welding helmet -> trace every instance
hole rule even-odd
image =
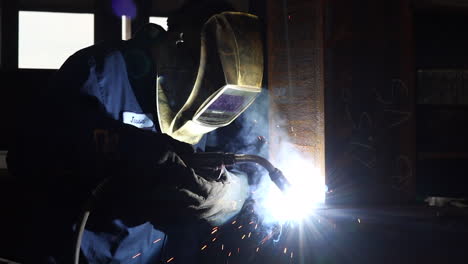
[[[157,95],[157,113],[161,131],[180,141],[195,145],[207,133],[232,122],[252,104],[261,91],[263,72],[263,52],[259,20],[255,15],[239,12],[223,12],[209,18],[203,25],[200,33],[201,38],[198,61],[194,61],[189,49],[180,48],[183,44],[183,33],[180,33],[179,45],[171,45],[178,41],[171,42],[162,49],[166,52],[160,56],[161,60],[158,64]]]

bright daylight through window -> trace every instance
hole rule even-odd
[[[157,24],[164,28],[166,30],[168,29],[167,22],[167,17],[150,17],[149,19],[151,23]]]
[[[80,49],[94,44],[94,14],[46,12],[19,11],[19,35],[18,64],[19,68],[50,69],[58,69],[69,56]]]

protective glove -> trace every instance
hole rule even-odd
[[[215,180],[211,175],[206,176],[197,174],[194,169],[190,168],[175,152],[168,150],[159,155],[159,159],[154,161],[154,169],[150,170],[146,169],[139,170],[131,167],[134,171],[115,171],[119,176],[112,179],[104,194],[106,202],[102,203],[107,208],[102,208],[97,211],[112,210],[105,213],[113,218],[121,219],[128,226],[136,226],[149,221],[156,227],[162,230],[167,230],[182,225],[204,222],[213,225],[221,225],[239,212],[248,196],[249,187],[246,175],[239,172],[230,172],[223,167],[217,174],[221,175]]]
[[[231,172],[224,168],[223,168],[220,176],[218,180],[213,180],[211,177],[207,178],[200,176],[195,173],[192,174],[194,178],[201,190],[200,194],[198,194],[189,189],[180,189],[190,196],[194,196],[198,198],[197,203],[189,207],[199,219],[203,220],[212,225],[221,225],[237,214],[241,209],[248,196],[249,191],[249,187],[246,175],[240,172]]]
[[[184,161],[175,153],[169,153],[165,160],[160,163],[162,170],[169,172],[163,182],[156,186],[157,192],[151,192],[151,199],[156,204],[161,204],[161,200],[166,202],[166,215],[159,215],[154,217],[154,224],[163,223],[170,219],[175,223],[200,220],[208,223],[212,225],[221,225],[239,212],[248,196],[249,191],[249,187],[246,175],[239,172],[234,173],[222,168],[217,179],[213,179],[212,175],[206,176],[197,174],[194,169],[187,167]]]

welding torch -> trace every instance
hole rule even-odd
[[[279,189],[284,192],[290,187],[290,183],[279,169],[273,166],[271,162],[261,156],[248,154],[239,154],[219,152],[199,152],[186,156],[182,156],[182,159],[188,163],[187,165],[191,167],[221,169],[223,166],[228,168],[236,165],[234,164],[251,162],[256,163],[260,165],[268,171],[270,179],[274,182]]]

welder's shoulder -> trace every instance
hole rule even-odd
[[[67,58],[67,59],[61,68],[66,68],[70,65],[75,65],[83,64],[89,66],[96,66],[98,67],[102,65],[111,58],[120,55],[123,47],[123,43],[119,41],[113,42],[101,42],[77,51]]]
[[[82,49],[77,51],[67,58],[58,71],[54,73],[54,74],[50,81],[50,86],[53,88],[58,88],[59,90],[64,86],[74,85],[72,86],[82,86],[91,76],[89,75],[94,72],[96,74],[100,76],[104,76],[105,65],[116,64],[116,60],[111,58],[121,56],[121,49],[118,42],[103,42]]]

